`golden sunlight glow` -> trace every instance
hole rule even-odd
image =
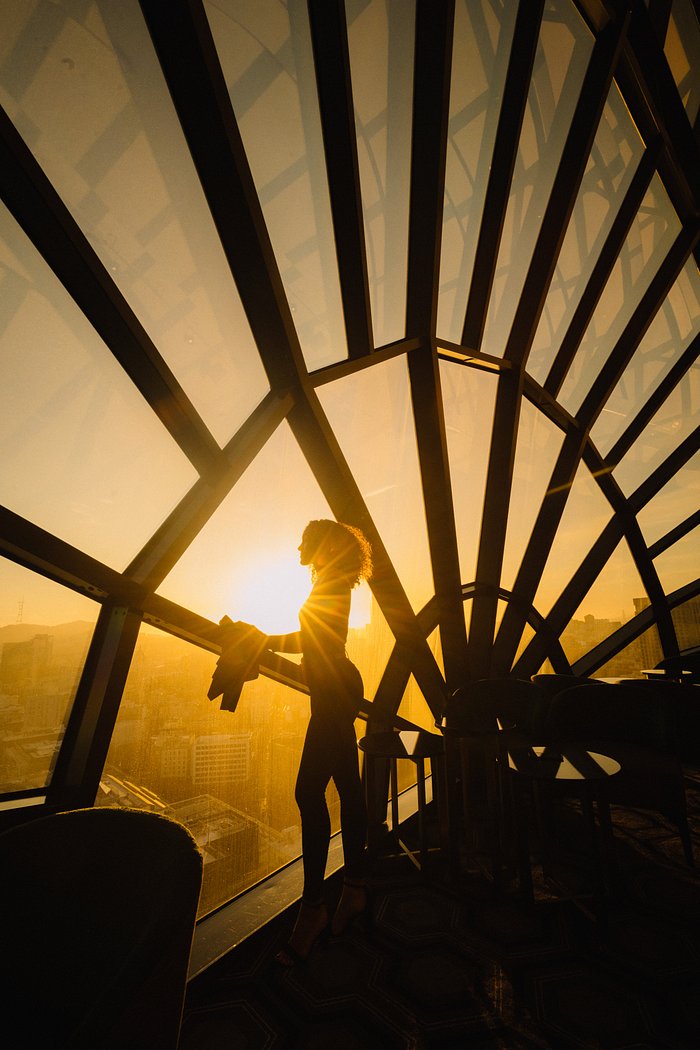
[[[276,552],[237,569],[230,585],[228,607],[225,611],[234,620],[242,620],[254,624],[267,633],[284,633],[297,630],[299,626],[298,614],[311,589],[311,577],[309,567],[299,565],[297,551]],[[350,628],[365,627],[370,622],[371,592],[364,582],[353,591]]]

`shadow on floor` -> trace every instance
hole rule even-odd
[[[622,877],[622,893],[609,910],[607,927],[589,918],[573,903],[552,895],[546,884],[538,880],[534,905],[496,891],[476,870],[450,882],[438,865],[428,881],[404,858],[388,858],[377,864],[372,878],[374,926],[317,946],[308,962],[285,972],[274,963],[274,953],[290,931],[296,909],[286,912],[189,983],[179,1050],[217,1050],[226,1048],[312,1050],[430,1050],[434,1048],[574,1048],[698,1050],[700,1035],[700,873],[687,867],[674,829],[649,813],[614,810],[615,850]],[[575,851],[580,832],[578,810],[564,804],[556,815],[558,856],[563,881],[585,889],[589,859]],[[689,814],[696,851],[700,848],[700,770],[688,775]],[[328,883],[330,902],[340,887],[336,878]]]

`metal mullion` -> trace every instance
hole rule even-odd
[[[631,226],[638,212],[655,171],[662,141],[658,136],[645,152],[630,184],[566,331],[561,342],[559,350],[543,386],[552,397],[557,397],[567,372],[574,358],[617,260]]]
[[[416,22],[410,212],[408,250],[406,332],[421,336],[422,344],[408,355],[408,366],[427,529],[446,677],[456,687],[466,676],[466,636],[458,550],[438,361],[431,336],[435,333],[446,159],[452,46],[454,27],[454,3],[450,0],[437,6],[423,0],[417,5]]]
[[[149,590],[156,589],[226,497],[289,411],[293,402],[290,396],[282,399],[271,393],[252,414],[224,449],[218,477],[199,480],[180,502],[126,569],[125,574]]]
[[[700,235],[700,224],[697,220],[690,226],[682,229],[664,260],[645,291],[610,355],[602,367],[577,413],[577,417],[588,430],[592,427],[629,363],[652,320],[661,307]]]
[[[694,529],[700,526],[700,509],[699,509],[652,544],[648,548],[650,558],[654,559]]]
[[[479,351],[481,345],[514,169],[540,30],[544,0],[520,0],[514,30],[485,198],[476,249],[461,341],[464,346]]]
[[[524,362],[529,354],[569,222],[577,198],[626,32],[629,14],[625,14],[619,21],[611,21],[601,32],[596,40],[563,150],[510,332],[508,337],[504,356],[516,362]]]
[[[602,493],[610,505],[617,520],[622,524],[624,535],[643,586],[655,611],[655,616],[664,652],[672,649],[675,642],[675,633],[659,578],[650,556],[635,514],[617,482],[601,458],[589,444],[585,456],[586,464],[595,478]]]
[[[605,457],[606,463],[613,468],[625,455],[650,421],[697,359],[700,348],[700,333],[692,341],[661,382]]]
[[[139,0],[140,5],[196,168],[267,375],[273,390],[284,392],[297,387],[306,370],[299,341],[224,78],[209,24],[200,0],[172,0],[166,6],[158,0]]]
[[[200,473],[205,474],[213,467],[220,453],[219,447],[69,211],[53,187],[3,109],[0,106],[0,194],[11,213],[38,250],[175,441]]]
[[[410,655],[413,673],[435,718],[442,717],[445,698],[445,685],[438,666],[425,638],[421,635],[415,615],[350,469],[314,392],[310,390],[308,397],[297,400],[288,417],[288,422],[336,519],[359,527],[369,539],[373,549],[374,572],[369,584],[396,639],[405,645]]]
[[[36,572],[65,586],[99,600],[110,598],[123,605],[139,606],[145,593],[142,588],[113,569],[8,509],[0,506],[0,553]]]
[[[561,594],[559,598],[546,618],[550,630],[560,637],[595,580],[624,535],[621,523],[613,517],[591,548],[581,565]],[[538,670],[546,656],[546,641],[536,636],[530,643],[513,668],[513,673],[520,677],[528,677]]]
[[[470,629],[468,651],[470,671],[474,678],[486,678],[490,674],[500,580],[507,526],[523,386],[523,372],[513,370],[500,374],[496,397],[476,572],[476,585]]]
[[[141,614],[127,607],[109,603],[102,608],[89,649],[47,796],[47,806],[54,810],[94,806],[103,769],[141,623]]]
[[[366,368],[391,360],[404,355],[422,345],[421,340],[415,337],[411,339],[403,339],[373,351],[372,355],[344,360],[324,366],[310,373],[309,378],[310,384],[315,388],[358,373]]]
[[[630,59],[647,104],[653,116],[663,133],[669,148],[669,158],[678,180],[685,185],[693,203],[691,214],[697,214],[700,209],[700,146],[694,135],[663,49],[663,43],[656,38],[650,21],[648,12],[643,4],[633,4],[625,53]]]
[[[671,14],[672,5],[672,0],[649,0],[648,7],[648,11],[649,21],[660,46],[663,49]]]
[[[533,605],[535,595],[561,521],[569,495],[585,450],[587,437],[580,429],[573,429],[567,433],[556,463],[513,586],[513,594],[517,601],[508,602],[494,645],[494,665],[498,674],[511,666],[526,620],[523,609]]]
[[[698,425],[632,494],[628,499],[636,514],[675,476],[679,470],[700,448],[700,427]]]
[[[308,7],[333,223],[349,356],[353,358],[369,354],[373,349],[373,340],[363,216],[346,25],[343,0],[309,0]]]

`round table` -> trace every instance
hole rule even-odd
[[[588,824],[599,876],[598,883],[601,898],[608,897],[610,889],[610,874],[613,866],[612,829],[606,786],[610,778],[620,771],[622,765],[613,758],[573,744],[559,748],[539,746],[512,747],[508,751],[508,766],[516,800],[516,828],[519,862],[519,880],[521,889],[531,900],[534,896],[528,830],[529,814],[524,803],[524,788],[528,786],[537,816],[539,814],[539,793],[543,784],[560,785],[564,791],[580,799]],[[544,869],[546,865],[546,837],[540,825]]]

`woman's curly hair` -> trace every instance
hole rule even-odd
[[[327,519],[311,520],[304,529],[303,541],[308,544],[311,554],[312,577],[316,577],[318,573],[314,555],[322,546],[329,557],[328,567],[346,579],[352,588],[372,576],[372,553],[370,544],[363,532],[357,527]]]

